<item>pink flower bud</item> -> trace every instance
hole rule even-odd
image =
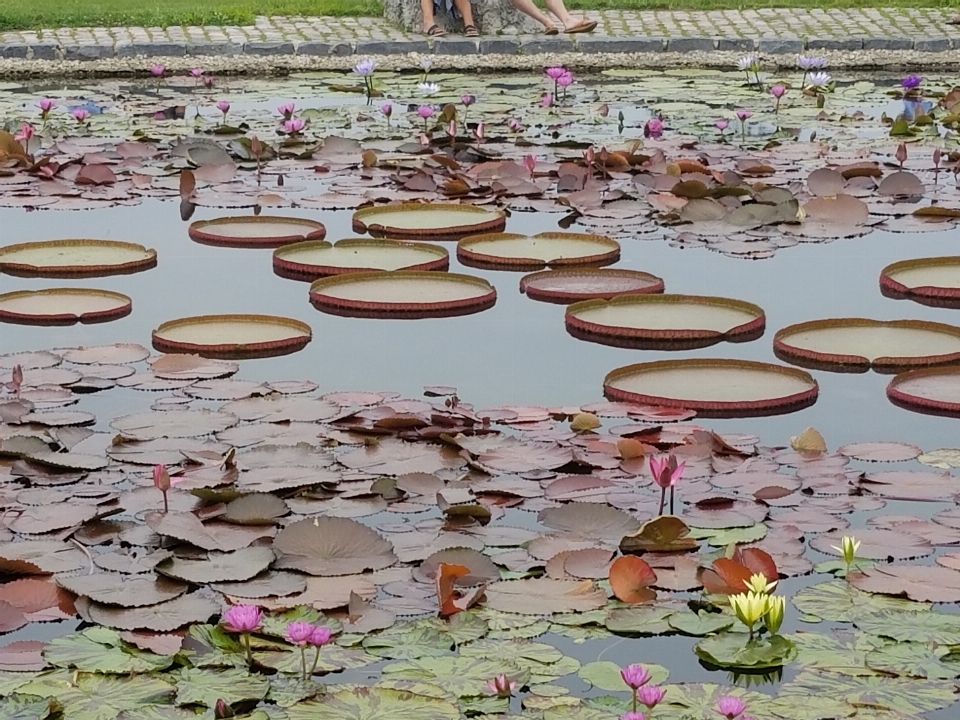
[[[632,664],[625,667],[621,670],[621,677],[627,686],[635,690],[643,686],[648,683],[651,677],[648,671],[641,664]]]
[[[90,115],[89,111],[84,108],[77,108],[72,111],[72,115],[78,123],[82,124],[88,119]]]
[[[150,73],[156,77],[160,77],[164,74],[166,69],[164,65],[160,64],[155,64],[150,67]]]
[[[553,80],[556,81],[561,77],[567,73],[567,71],[564,67],[560,66],[546,68],[545,72],[548,77]]]
[[[158,464],[153,467],[152,476],[154,485],[163,492],[167,492],[171,486],[171,480],[166,467],[164,464]]]
[[[291,118],[283,123],[284,130],[291,135],[300,133],[305,128],[306,122],[301,118]]]
[[[295,110],[295,103],[286,103],[281,105],[277,108],[280,115],[286,120],[288,120],[292,117]]]
[[[42,112],[45,115],[51,111],[55,105],[56,101],[52,99],[48,98],[44,98],[39,100],[37,104],[39,108]]]
[[[309,643],[314,646],[319,647],[324,645],[330,642],[332,637],[332,632],[328,627],[322,626],[314,626]]]
[[[556,82],[561,87],[565,88],[569,86],[574,83],[574,78],[571,73],[567,72],[558,78]]]
[[[380,106],[380,112],[385,116],[389,118],[392,114],[392,105],[389,103],[385,103]]]
[[[787,88],[783,85],[778,84],[771,87],[770,90],[771,95],[778,99],[782,98],[787,92]]]
[[[287,624],[286,633],[287,637],[293,644],[301,646],[306,646],[310,641],[313,635],[315,628],[312,624],[304,621],[298,621]]]
[[[225,116],[230,109],[230,102],[223,100],[216,102],[216,106]]]
[[[204,72],[203,68],[195,67],[189,71],[191,76],[195,78],[199,78],[203,76]]]
[[[418,107],[418,115],[425,120],[429,118],[434,114],[434,110],[433,106],[429,105],[422,105]]]
[[[35,131],[32,125],[28,123],[23,123],[20,128],[14,136],[14,139],[22,143],[24,142],[29,143],[30,139],[35,135]]]
[[[553,93],[544,93],[541,99],[541,103],[540,103],[543,108],[548,108],[552,106],[554,102]]]
[[[251,605],[233,605],[223,614],[223,624],[225,629],[230,632],[242,633],[251,632],[259,629],[264,615],[259,607]]]

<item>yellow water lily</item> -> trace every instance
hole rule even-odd
[[[782,624],[785,610],[785,599],[781,596],[769,596],[767,599],[767,611],[764,617],[764,622],[767,629],[771,634],[776,634],[779,630]]]
[[[777,584],[777,581],[767,583],[767,579],[763,574],[757,573],[752,575],[749,580],[743,581],[749,591],[759,594],[769,595],[773,591]]]
[[[841,542],[841,546],[830,546],[841,554],[847,566],[848,573],[856,558],[856,553],[862,543],[851,536],[843,536]]]
[[[765,594],[751,591],[730,596],[729,600],[731,607],[736,615],[748,628],[752,634],[754,625],[762,619],[767,612],[769,596]]]

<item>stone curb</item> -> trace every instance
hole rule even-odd
[[[529,55],[559,53],[635,53],[728,51],[774,55],[828,51],[889,50],[941,53],[960,48],[960,41],[949,37],[901,38],[879,37],[817,38],[763,37],[758,39],[741,37],[705,37],[583,36],[579,37],[505,36],[474,39],[461,38],[373,41],[227,42],[128,42],[112,44],[86,43],[65,45],[49,42],[0,44],[0,58],[84,61],[139,57],[249,56],[269,57],[296,56],[381,56],[415,54],[460,55]]]

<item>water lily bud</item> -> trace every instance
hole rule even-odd
[[[214,717],[218,720],[225,718],[231,718],[236,716],[230,705],[226,703],[223,699],[218,699],[215,705],[214,712]]]
[[[767,600],[767,612],[764,618],[765,625],[771,634],[776,634],[779,630],[783,621],[785,606],[785,599],[781,596],[770,596]]]

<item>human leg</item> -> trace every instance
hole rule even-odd
[[[545,0],[545,4],[550,12],[558,18],[567,32],[588,32],[595,29],[597,22],[588,20],[586,17],[576,18],[570,15],[564,4],[563,0]]]
[[[510,0],[511,4],[518,10],[526,14],[542,24],[546,31],[555,30],[555,26],[548,16],[543,13],[534,3],[533,0]]]
[[[480,34],[475,24],[470,0],[454,0],[454,3],[462,18],[464,23],[464,34],[469,37],[476,37]]]
[[[433,0],[420,0],[422,15],[422,27],[425,34],[436,37],[445,35],[446,34],[440,27],[436,25],[435,20]]]

